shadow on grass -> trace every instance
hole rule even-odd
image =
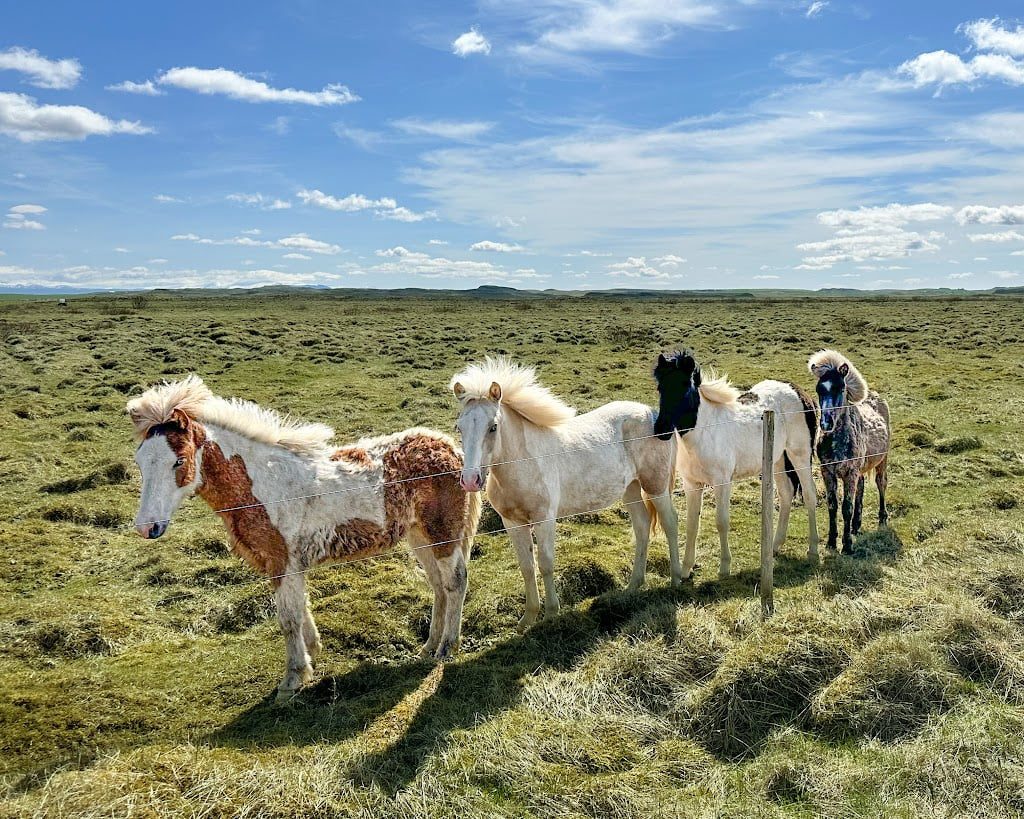
[[[364,663],[342,675],[328,677],[302,692],[288,708],[274,706],[273,693],[210,737],[213,743],[238,747],[267,747],[328,741],[336,743],[366,731],[367,753],[348,773],[355,781],[371,782],[393,794],[414,779],[424,759],[453,731],[467,728],[492,715],[517,704],[526,680],[541,669],[570,670],[601,638],[621,632],[627,624],[648,612],[645,628],[673,640],[677,621],[665,613],[683,605],[750,596],[760,572],[750,569],[723,580],[635,591],[615,590],[596,598],[583,610],[569,610],[487,650],[462,657],[433,673],[434,665],[420,661],[391,665]],[[801,586],[819,569],[805,560],[782,557],[777,562],[776,587]],[[404,699],[417,700],[403,726],[386,725],[399,733],[383,742],[374,736],[375,720],[386,721],[389,710],[402,711]]]

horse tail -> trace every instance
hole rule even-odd
[[[468,563],[474,539],[482,512],[483,505],[482,492],[465,493],[467,500],[464,512],[463,524],[459,540],[459,544],[461,548],[466,562]]]
[[[657,531],[659,520],[657,508],[650,499],[646,492],[643,496],[643,502],[650,517],[650,535],[653,536]]]
[[[809,434],[809,463],[813,462],[818,423],[816,406],[808,393],[797,384],[789,382],[789,386],[794,390],[801,404],[803,418]],[[801,497],[801,484],[799,475],[789,457],[788,452],[784,452],[784,468],[793,488],[795,497]]]

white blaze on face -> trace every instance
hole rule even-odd
[[[459,483],[465,491],[480,491],[485,487],[488,473],[488,466],[492,461],[498,434],[499,404],[495,402],[476,400],[467,403],[461,413],[456,424],[461,436],[464,455],[464,463]]]
[[[142,485],[139,510],[135,520],[136,531],[143,537],[152,538],[160,537],[167,529],[171,517],[183,501],[194,493],[200,481],[201,450],[196,452],[195,477],[191,483],[184,486],[178,486],[177,476],[181,461],[170,445],[166,436],[158,434],[146,439],[136,451],[135,459],[142,476]]]

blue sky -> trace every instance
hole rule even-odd
[[[535,288],[986,287],[1024,283],[1024,35],[1018,3],[737,0],[483,0],[479,2],[345,4],[308,2],[230,4],[56,3],[6,7],[0,50],[0,287],[119,288],[288,284],[371,287],[473,287],[485,283]]]

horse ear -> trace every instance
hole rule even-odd
[[[668,361],[663,353],[659,353],[657,364],[659,367],[667,365]]]
[[[452,386],[452,390],[455,397],[460,401],[466,393],[465,387],[459,382],[455,382]]]
[[[849,364],[844,362],[839,368],[839,372],[841,376],[845,377],[849,372]]]
[[[175,423],[184,431],[188,431],[192,423],[192,419],[183,411],[179,409],[172,410],[172,412],[169,420]]]
[[[489,389],[489,395],[493,401],[500,401],[502,394],[501,386],[496,382],[492,382],[492,383]]]

